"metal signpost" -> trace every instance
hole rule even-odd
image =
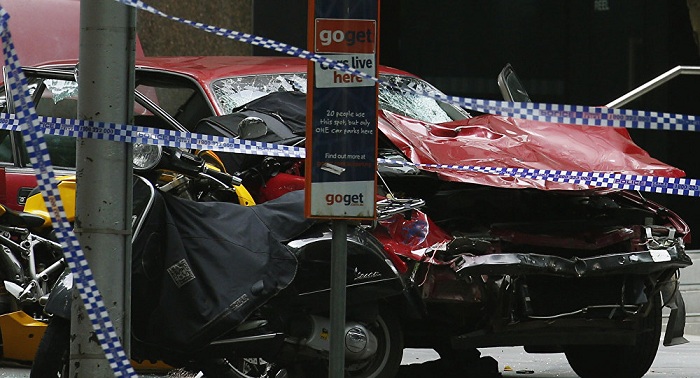
[[[375,219],[377,139],[377,83],[333,68],[326,64],[310,62],[308,73],[306,187],[306,217],[333,219],[333,229],[331,265],[331,303],[330,364],[329,377],[344,377],[344,350],[347,261],[347,220]],[[308,31],[308,49],[376,78],[378,60],[378,0],[356,0],[352,1],[310,0],[309,4]]]

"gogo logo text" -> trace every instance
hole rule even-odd
[[[364,203],[363,194],[327,194],[325,198],[328,206],[336,204],[343,204],[346,206],[362,206]]]
[[[316,19],[315,28],[316,37],[315,46],[316,53],[375,53],[376,31],[376,23],[374,20],[340,19]]]

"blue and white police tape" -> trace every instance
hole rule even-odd
[[[11,91],[7,101],[13,101],[16,111],[16,119],[21,128],[31,163],[35,170],[38,184],[44,196],[57,236],[64,250],[64,255],[74,277],[74,282],[79,291],[95,333],[109,363],[116,376],[137,376],[124,351],[97,287],[92,273],[78,242],[66,218],[66,214],[61,200],[47,148],[33,104],[26,79],[21,69],[8,26],[9,15],[0,5],[0,19],[4,58],[7,74],[7,84]]]
[[[297,147],[203,134],[193,133],[186,133],[170,130],[112,123],[37,116],[39,125],[43,127],[45,133],[60,136],[95,139],[129,143],[140,143],[199,150],[209,150],[242,154],[303,158],[305,154],[305,149]],[[0,113],[0,129],[16,131],[20,130],[20,121],[12,114]]]
[[[403,92],[424,96],[458,105],[476,111],[511,117],[528,119],[540,121],[595,126],[603,126],[638,129],[682,131],[700,131],[700,118],[694,115],[688,115],[637,110],[617,109],[590,106],[498,101],[457,97],[429,91],[418,91],[414,89],[395,86],[385,80],[367,74],[348,65],[309,51],[270,39],[226,29],[169,15],[139,0],[114,0],[119,2],[220,36],[305,59],[379,83]]]
[[[700,180],[693,179],[624,174],[609,172],[591,172],[533,169],[458,165],[432,164],[417,164],[394,160],[378,159],[379,162],[396,165],[409,165],[426,169],[469,171],[504,176],[508,176],[541,180],[582,185],[589,187],[595,187],[639,191],[654,193],[700,197]]]
[[[47,117],[37,117],[41,126],[45,128],[46,133],[70,137],[90,138],[129,143],[141,143],[200,150],[209,150],[232,153],[304,159],[305,155],[305,148],[194,133],[185,133],[169,130],[119,124]],[[697,179],[675,178],[622,174],[611,172],[592,172],[549,170],[460,165],[430,164],[416,164],[411,162],[379,159],[379,163],[410,165],[418,168],[438,170],[457,170],[479,172],[489,174],[571,183],[595,187],[601,187],[688,196],[700,196],[700,190]],[[18,130],[18,122],[12,114],[0,114],[0,129]]]

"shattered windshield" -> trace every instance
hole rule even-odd
[[[67,98],[77,98],[78,90],[78,83],[75,81],[70,81],[55,79],[47,79],[43,81],[46,87],[53,95],[52,97],[54,104],[57,104],[58,102]]]
[[[397,75],[380,75],[381,79],[387,81],[391,86],[380,85],[379,98],[379,105],[381,109],[430,123],[439,123],[468,118],[468,114],[464,110],[449,104],[428,97],[410,93],[399,88],[421,92],[434,93],[441,93],[429,83],[417,78]],[[222,108],[225,114],[230,114],[237,108],[247,103],[270,93],[280,91],[297,91],[305,93],[307,85],[306,75],[302,73],[291,73],[289,74],[273,74],[235,77],[220,79],[212,83],[212,89],[217,101]]]
[[[379,103],[381,108],[401,115],[431,123],[441,123],[468,118],[468,114],[463,110],[449,104],[417,93],[441,94],[441,92],[428,83],[418,78],[396,75],[384,75],[380,77],[390,84],[380,86],[379,97]]]
[[[217,101],[223,110],[224,114],[228,114],[233,113],[234,109],[263,96],[273,92],[282,91],[295,91],[306,92],[306,74],[272,74],[270,75],[260,75],[226,78],[217,80],[212,83],[212,89]]]

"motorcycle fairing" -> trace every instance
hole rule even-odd
[[[251,207],[219,202],[195,202],[164,194],[157,194],[157,200],[149,217],[155,220],[146,224],[134,247],[134,297],[132,306],[135,320],[144,319],[148,324],[146,329],[134,330],[136,336],[144,341],[184,353],[196,352],[213,340],[234,328],[256,309],[291,283],[295,276],[297,267],[296,257],[285,247],[283,242],[304,231],[313,222],[304,218],[302,192],[292,192],[274,201]],[[157,267],[152,266],[153,260],[160,261]]]
[[[383,249],[382,245],[367,231],[362,227],[349,227],[346,238],[347,242],[346,288],[348,305],[374,301],[378,299],[400,294],[404,289],[404,285],[396,269]],[[291,241],[288,245],[295,253],[299,262],[299,275],[305,279],[296,281],[289,287],[296,294],[295,303],[306,306],[311,304],[320,309],[327,310],[330,296],[331,270],[331,256],[333,252],[332,238],[332,230],[329,223],[323,223],[314,227],[297,239]]]

